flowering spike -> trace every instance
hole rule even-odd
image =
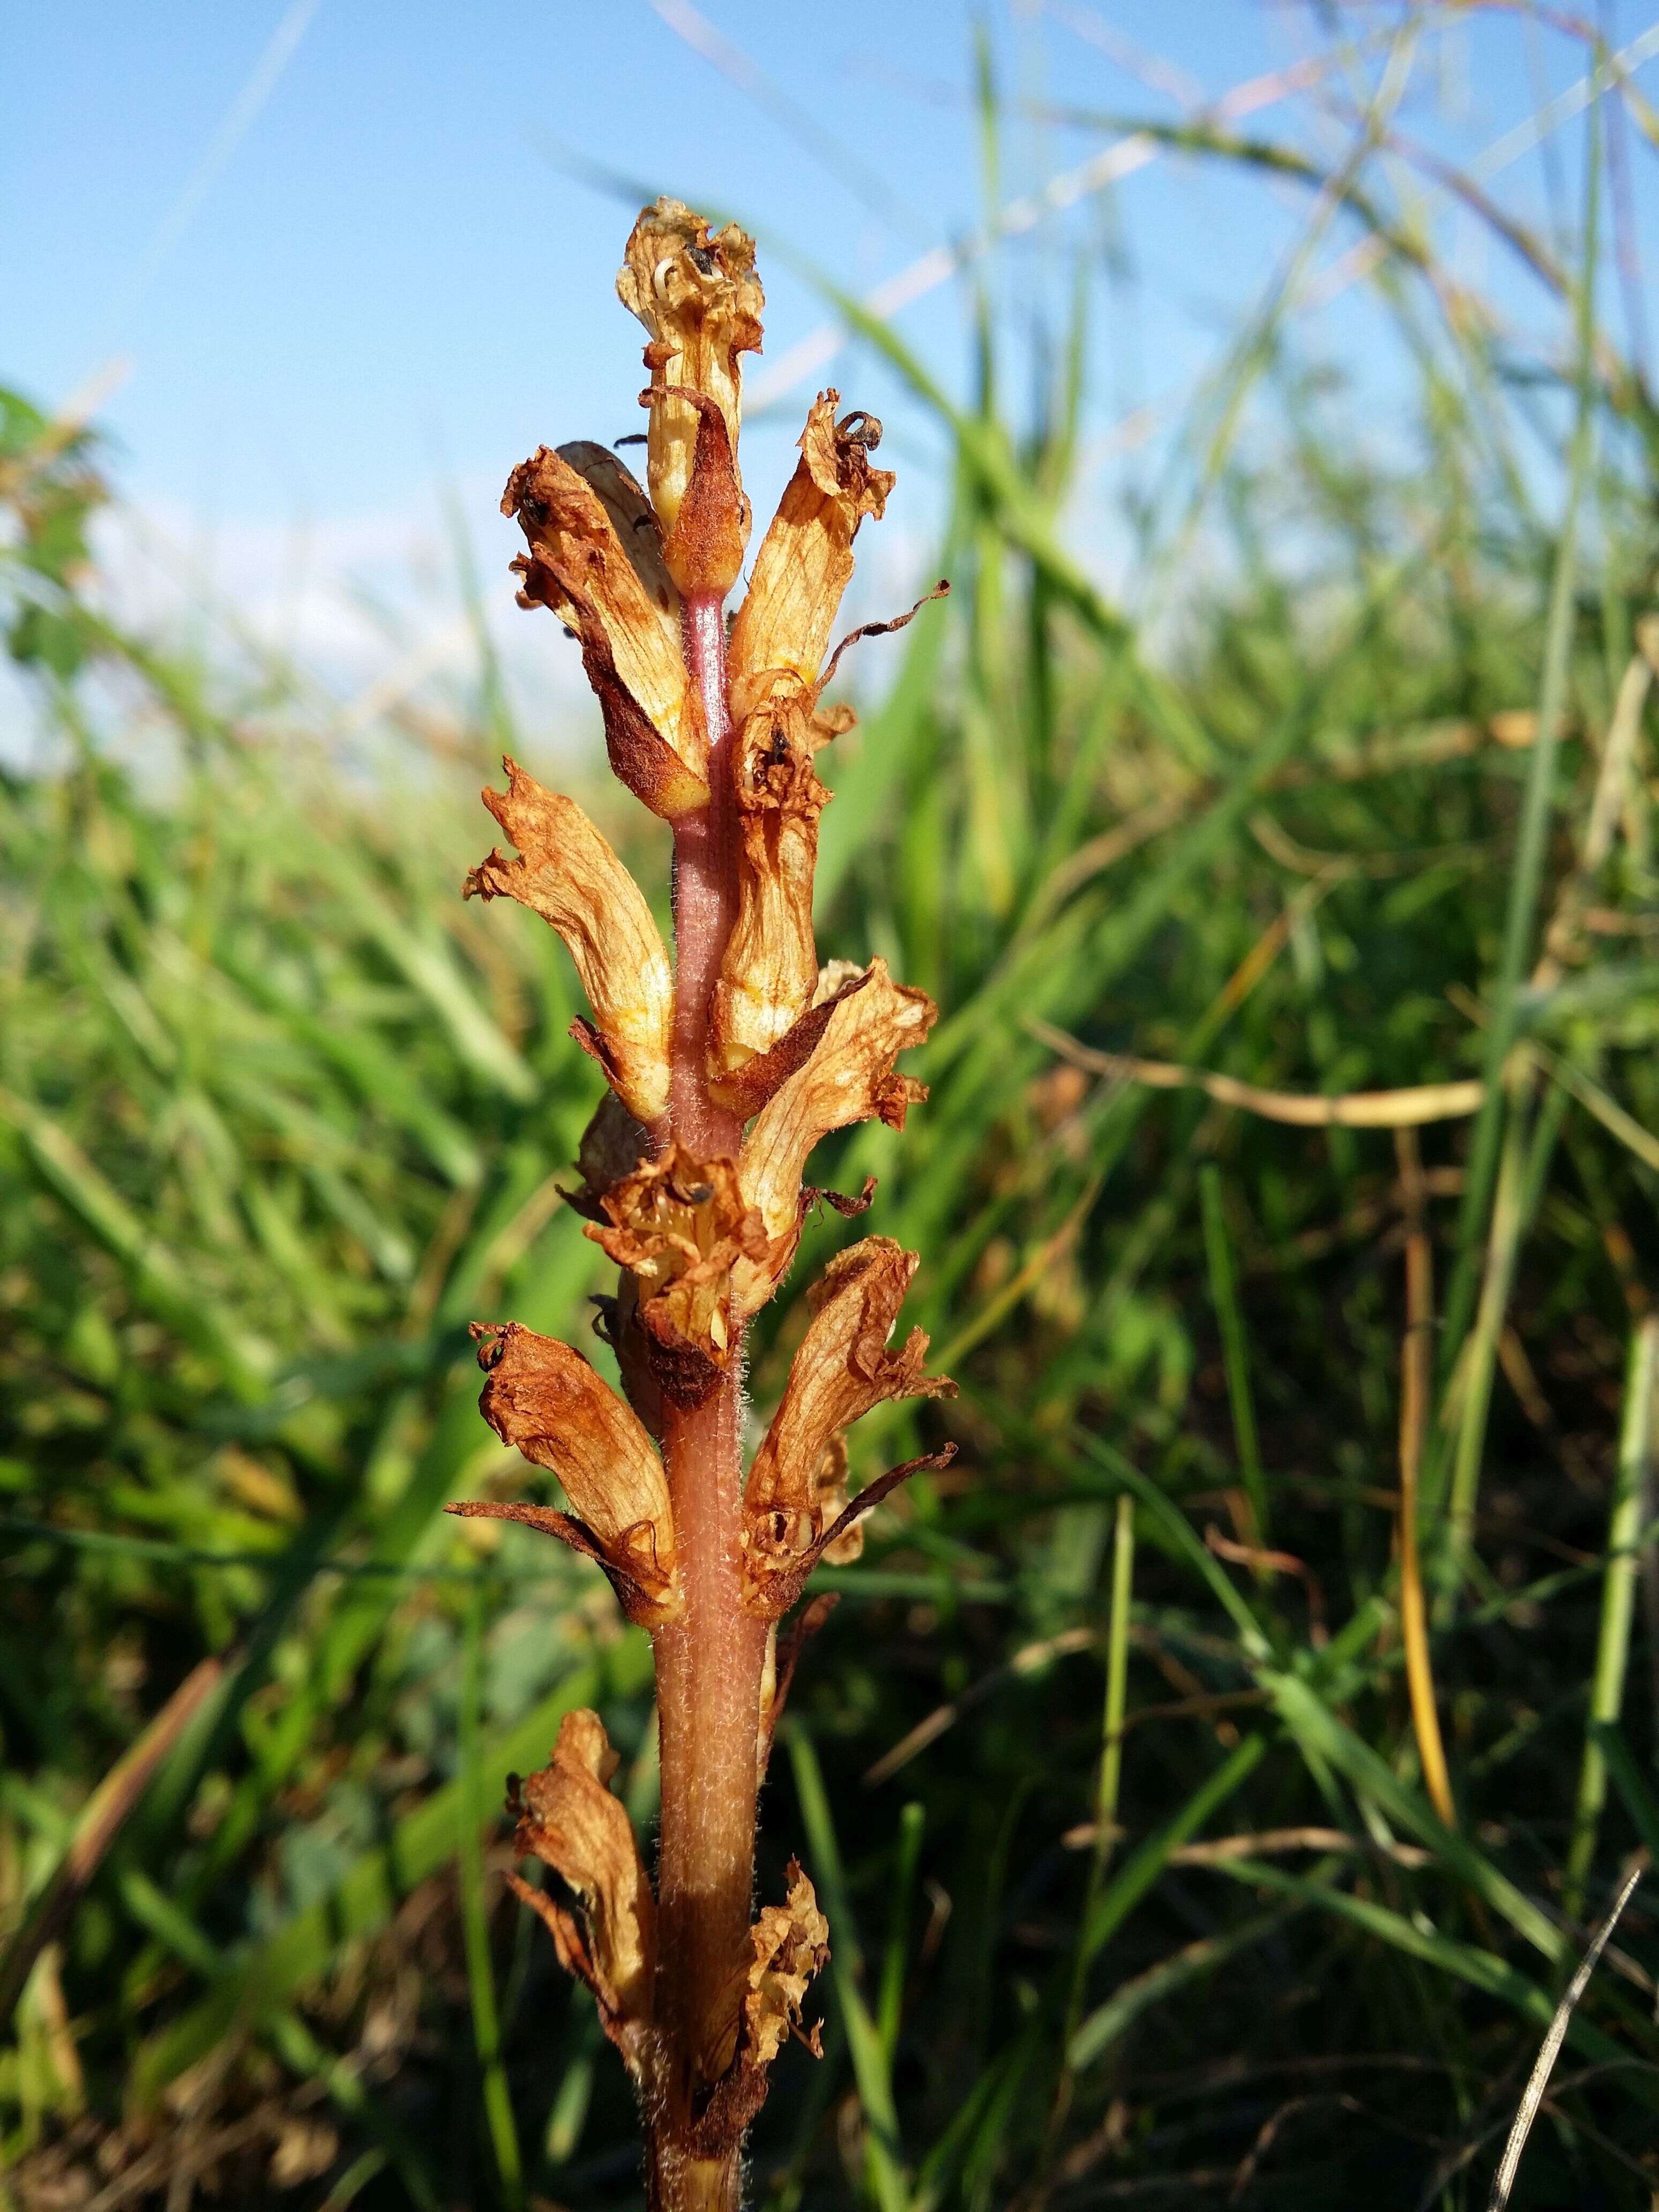
[[[621,1397],[570,1347],[514,1325],[482,1329],[483,1412],[501,1438],[561,1477],[569,1509],[477,1500],[450,1509],[540,1528],[596,1560],[655,1647],[661,1778],[659,1885],[653,1901],[623,1812],[606,1787],[615,1759],[593,1715],[570,1716],[550,1767],[513,1796],[520,1840],[578,1891],[580,1914],[518,1881],[636,2077],[647,2135],[649,2212],[736,2212],[743,2137],[789,2036],[818,2047],[801,2008],[829,1936],[810,1881],[792,1862],[786,1902],[751,1917],[757,1794],[801,1644],[829,1610],[822,1600],[778,1630],[818,1560],[856,1558],[864,1515],[919,1468],[947,1463],[951,1444],[894,1469],[849,1499],[845,1428],[882,1400],[951,1392],[923,1371],[924,1335],[887,1342],[917,1261],[886,1237],[869,1237],[832,1261],[744,1493],[740,1456],[745,1328],[787,1272],[811,1206],[854,1215],[871,1203],[804,1184],[810,1153],[824,1135],[872,1116],[898,1129],[925,1088],[896,1066],[937,1018],[927,994],[895,983],[883,962],[819,963],[811,910],[820,813],[828,799],[815,757],[854,717],[821,703],[847,640],[825,660],[863,520],[882,514],[894,478],[872,464],[880,425],[820,393],[729,638],[723,603],[739,571],[751,520],[738,469],[741,357],[760,347],[762,296],[750,239],[665,198],[642,212],[629,240],[617,292],[647,328],[647,493],[611,451],[586,441],[541,448],[510,477],[503,505],[523,527],[520,604],[547,606],[577,635],[616,775],[673,830],[673,972],[641,892],[586,815],[508,763],[508,791],[484,795],[519,856],[494,852],[467,879],[469,894],[515,896],[566,938],[592,1007],[572,1029],[611,1084],[581,1141],[573,1206],[622,1275],[594,1323],[618,1365]]]

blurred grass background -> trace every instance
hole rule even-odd
[[[825,279],[825,300],[944,441],[944,603],[917,618],[836,756],[818,908],[826,956],[881,954],[943,1007],[908,1132],[854,1131],[823,1164],[839,1188],[880,1176],[872,1226],[925,1255],[913,1303],[962,1399],[867,1421],[852,1440],[860,1477],[949,1432],[961,1457],[884,1509],[801,1674],[765,1803],[762,1889],[799,1846],[832,1916],[824,2061],[790,2055],[755,2139],[757,2204],[949,2212],[1131,2203],[1395,2208],[1479,2205],[1553,2001],[1630,1850],[1659,1844],[1659,1565],[1650,1547],[1659,1386],[1659,886],[1653,848],[1656,418],[1643,356],[1638,238],[1659,123],[1596,23],[1562,17],[1585,96],[1539,122],[1565,179],[1555,236],[1462,174],[1439,177],[1547,302],[1535,347],[1431,250],[1401,106],[1439,9],[1330,11],[1331,36],[1376,32],[1346,161],[1216,119],[1115,118],[1255,189],[1304,192],[1302,242],[1189,405],[1172,495],[1139,509],[1133,619],[1076,550],[1082,433],[1098,350],[1084,264],[999,314],[988,260],[963,256],[977,365],[969,397]],[[618,2207],[638,2201],[632,2113],[591,2014],[502,1888],[501,1777],[541,1759],[570,1705],[599,1706],[642,1832],[654,1807],[648,1654],[594,1573],[519,1530],[441,1519],[446,1499],[538,1483],[482,1425],[466,1322],[512,1316],[583,1345],[603,1263],[560,1195],[596,1084],[565,1030],[579,1004],[557,940],[527,917],[462,906],[459,878],[489,842],[476,787],[521,744],[463,533],[454,593],[478,641],[468,681],[352,729],[300,667],[112,617],[88,546],[110,487],[97,434],[9,393],[0,404],[0,593],[40,740],[0,781],[0,2186],[22,2212],[123,2206]],[[1583,2002],[1515,2201],[1644,2208],[1659,2199],[1659,1927],[1640,1893]],[[1341,378],[1297,343],[1291,311],[1327,232],[1392,318],[1415,377],[1383,459]],[[756,1346],[755,1404],[774,1400],[831,1218]],[[660,891],[663,849],[597,781],[582,793]],[[989,207],[1013,101],[982,54],[979,97]]]

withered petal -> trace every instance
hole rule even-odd
[[[523,1781],[511,1778],[508,1808],[516,1817],[515,1846],[521,1856],[534,1856],[555,1871],[582,1900],[585,1930],[557,1903],[514,1880],[514,1889],[548,1923],[562,1963],[593,1990],[603,2027],[637,2075],[641,2070],[652,2029],[656,1945],[656,1910],[650,1883],[627,1811],[607,1785],[618,1763],[597,1714],[580,1709],[565,1715],[549,1766]]]
[[[850,1424],[884,1401],[956,1394],[953,1382],[923,1372],[928,1336],[917,1328],[896,1351],[889,1350],[889,1339],[918,1259],[886,1237],[870,1237],[838,1254],[809,1297],[815,1314],[792,1364],[783,1397],[750,1468],[744,1499],[744,1577],[751,1594],[771,1613],[769,1584],[790,1578],[808,1553],[815,1560],[835,1541],[826,1529],[856,1527],[857,1516],[848,1521],[844,1458],[836,1449]]]
[[[650,335],[643,356],[653,387],[647,450],[648,488],[667,543],[672,571],[674,532],[693,481],[700,418],[696,408],[669,388],[690,389],[714,401],[722,414],[735,481],[740,416],[741,356],[761,347],[763,295],[754,269],[754,241],[733,224],[717,233],[682,202],[664,197],[641,213],[629,240],[617,282],[618,296]]]
[[[501,507],[519,520],[530,550],[512,565],[521,576],[520,605],[545,605],[578,634],[586,675],[599,702],[612,770],[654,811],[669,819],[707,804],[708,739],[701,701],[690,679],[681,647],[678,595],[663,604],[665,574],[658,574],[642,516],[635,512],[625,544],[617,519],[627,522],[639,487],[618,461],[591,478],[559,453],[544,447],[512,472]]]
[[[923,1372],[928,1337],[916,1328],[896,1352],[888,1347],[894,1324],[920,1260],[885,1237],[870,1237],[838,1253],[808,1296],[814,1315],[793,1361],[782,1399],[753,1462],[745,1492],[745,1510],[766,1514],[780,1508],[803,1511],[811,1504],[815,1473],[830,1440],[880,1402],[919,1395],[954,1395],[954,1383]]]
[[[893,983],[883,960],[873,960],[860,988],[841,994],[812,1054],[762,1109],[743,1143],[738,1170],[744,1200],[758,1212],[769,1243],[765,1257],[758,1261],[744,1258],[733,1272],[733,1305],[745,1319],[768,1300],[787,1268],[799,1239],[803,1203],[802,1173],[812,1149],[830,1132],[873,1117],[902,1129],[908,1106],[927,1096],[924,1085],[894,1072],[896,1054],[924,1041],[938,1014],[927,993]]]
[[[479,1408],[502,1442],[557,1475],[574,1510],[574,1522],[597,1545],[601,1562],[618,1585],[635,1584],[647,1626],[673,1617],[680,1607],[672,1516],[665,1474],[655,1447],[637,1417],[573,1347],[513,1322],[494,1327],[474,1324],[480,1364],[488,1372]],[[533,1522],[543,1509],[471,1504],[451,1510]],[[575,1542],[570,1531],[560,1526],[553,1532]]]
[[[485,788],[483,799],[520,855],[514,860],[494,850],[466,878],[465,896],[509,896],[543,916],[564,939],[596,1017],[598,1054],[624,1106],[642,1123],[657,1121],[667,1109],[674,986],[669,959],[648,906],[631,875],[581,808],[568,797],[549,792],[508,757],[507,793]]]
[[[750,587],[733,625],[730,656],[735,709],[744,714],[780,678],[793,678],[808,690],[814,686],[842,598],[853,571],[853,539],[866,516],[880,517],[895,478],[871,465],[870,453],[880,435],[880,425],[862,414],[836,421],[839,394],[832,389],[821,393],[811,410],[799,445],[801,458],[755,559]]]
[[[592,441],[573,441],[557,447],[556,456],[586,481],[605,507],[613,532],[651,604],[658,610],[671,642],[677,641],[680,618],[680,596],[663,558],[661,529],[645,489],[611,448]]]
[[[738,813],[738,911],[726,947],[710,1007],[708,1077],[716,1096],[734,1109],[758,1086],[746,1072],[757,1058],[771,1055],[811,1012],[819,975],[811,909],[820,814],[830,795],[815,773],[808,702],[799,695],[781,695],[763,702],[742,723],[733,744],[733,774]],[[757,1109],[791,1070],[782,1065],[749,1111]],[[817,1033],[808,1025],[795,1064],[805,1059]]]
[[[830,1959],[829,1923],[817,1905],[814,1887],[797,1861],[792,1859],[787,1870],[787,1904],[763,1908],[750,1932],[754,1954],[744,2000],[743,2061],[762,2068],[769,2066],[792,2034],[821,2056],[816,2026],[810,2035],[802,2029],[802,2008],[810,1981]]]

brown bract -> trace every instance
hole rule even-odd
[[[922,1371],[929,1338],[917,1328],[895,1352],[887,1341],[919,1260],[889,1238],[865,1238],[836,1256],[810,1295],[815,1315],[793,1361],[783,1398],[751,1467],[743,1501],[745,1598],[755,1610],[774,1619],[787,1607],[846,1509],[845,1462],[835,1450],[847,1426],[884,1401],[955,1394],[953,1382]]]
[[[554,1899],[513,1875],[507,1878],[514,1892],[549,1926],[562,1964],[593,1991],[605,2033],[619,2049],[635,2078],[642,2075],[650,2042],[656,1948],[656,1906],[627,1811],[607,1786],[619,1762],[597,1714],[580,1709],[565,1715],[550,1765],[525,1781],[509,1778],[508,1811],[516,1817],[515,1847],[520,1856],[537,1856],[577,1893],[584,1908],[580,1920]]]
[[[688,389],[714,401],[720,411],[741,511],[741,546],[748,534],[748,510],[735,475],[740,414],[741,355],[761,348],[763,293],[754,270],[754,242],[734,224],[714,233],[705,220],[676,199],[663,198],[641,213],[629,240],[617,287],[619,297],[650,334],[643,358],[651,378],[653,397],[648,437],[648,479],[652,500],[662,526],[673,574],[675,531],[693,482],[701,422],[698,408],[682,395]],[[722,589],[736,579],[734,566]]]
[[[743,1198],[735,1163],[726,1158],[701,1163],[677,1141],[609,1189],[599,1201],[605,1220],[585,1231],[634,1277],[647,1358],[661,1390],[678,1405],[699,1404],[729,1368],[738,1333],[731,1311],[732,1268],[741,1259],[754,1266],[764,1261],[769,1248],[759,1215]]]
[[[613,850],[574,800],[548,791],[508,757],[507,793],[484,789],[483,800],[520,854],[514,859],[495,850],[465,878],[465,896],[509,896],[543,916],[566,940],[598,1024],[580,1024],[578,1039],[594,1054],[627,1109],[641,1122],[654,1122],[667,1110],[674,981],[662,939],[641,891]]]
[[[653,408],[677,401],[695,408],[698,417],[691,475],[674,524],[664,544],[665,562],[684,596],[712,595],[723,599],[740,570],[750,528],[750,507],[741,489],[735,454],[718,401],[687,386],[669,385],[660,393],[650,389],[641,395],[641,404]]]
[[[818,395],[799,443],[801,458],[757,553],[749,589],[733,624],[730,652],[733,709],[743,716],[780,679],[809,691],[816,684],[838,608],[854,568],[853,540],[865,516],[880,517],[896,478],[871,465],[870,455],[881,436],[880,422],[860,411],[836,422],[839,393],[832,389]]]
[[[681,1610],[673,1522],[666,1477],[655,1446],[638,1419],[573,1347],[514,1323],[474,1326],[480,1364],[488,1372],[479,1408],[502,1442],[557,1475],[574,1511],[570,1516],[534,1505],[475,1499],[447,1509],[458,1516],[518,1521],[556,1534],[603,1565],[630,1618],[648,1627],[677,1617]]]
[[[544,446],[510,476],[501,507],[520,523],[530,550],[513,564],[522,579],[521,605],[545,605],[577,633],[586,674],[600,705],[611,765],[621,781],[653,811],[669,820],[708,804],[708,738],[700,698],[690,684],[681,648],[678,601],[666,572],[649,502],[623,465],[603,449],[580,443],[555,451]]]
[[[758,1212],[769,1242],[763,1259],[740,1261],[733,1278],[734,1310],[746,1319],[771,1297],[799,1242],[803,1200],[802,1176],[807,1159],[819,1140],[832,1131],[873,1117],[902,1129],[909,1106],[927,1096],[925,1085],[894,1069],[897,1054],[924,1041],[938,1014],[927,993],[894,983],[879,957],[853,984],[839,983],[830,1016],[811,1055],[763,1108],[744,1142],[738,1164],[744,1200]]]

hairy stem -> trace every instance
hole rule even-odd
[[[741,1341],[735,1343],[730,1378],[695,1409],[665,1408],[663,1439],[686,1605],[682,1618],[655,1638],[662,1764],[656,2017],[660,2035],[659,2075],[647,2114],[653,2212],[735,2212],[740,2184],[738,2154],[699,2157],[691,2139],[701,2096],[732,2057],[739,1978],[747,1958],[753,1875],[759,1701],[767,1628],[742,1608],[740,1586]],[[703,702],[710,739],[708,809],[675,824],[676,1000],[670,1111],[671,1133],[703,1159],[737,1153],[742,1125],[709,1101],[705,1077],[708,1002],[736,909],[736,884],[723,616],[718,599],[688,599],[684,620],[686,662]]]
[[[702,702],[709,741],[708,770],[711,802],[702,812],[681,817],[674,825],[674,905],[677,981],[671,1077],[670,1118],[672,1134],[702,1158],[737,1154],[742,1124],[708,1099],[705,1078],[709,1001],[737,909],[736,807],[731,777],[732,728],[726,696],[726,661],[723,610],[719,599],[708,595],[687,599],[683,608],[683,641],[688,669]]]

